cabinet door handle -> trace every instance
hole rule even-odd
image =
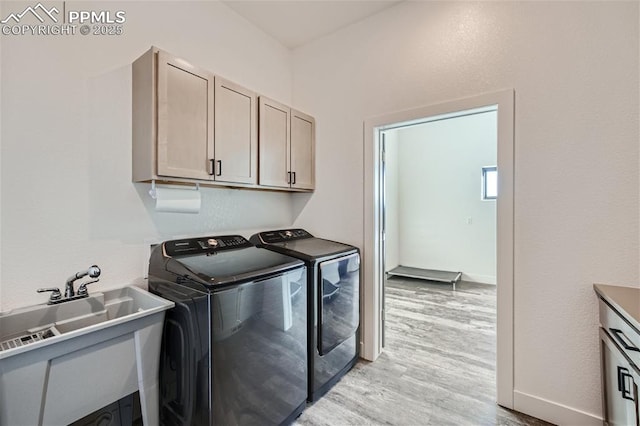
[[[635,401],[635,399],[632,391],[634,383],[632,374],[630,376],[628,369],[623,367],[617,366],[618,374],[618,390],[622,393],[622,397],[628,400]],[[627,386],[627,379],[630,379],[630,386]]]
[[[611,331],[613,335],[616,339],[624,348],[624,349],[634,351],[640,352],[640,349],[632,344],[622,331],[622,330],[612,328],[608,329]]]
[[[212,176],[215,174],[215,170],[214,159],[210,159],[209,162],[210,162],[209,167],[209,169],[208,174]]]
[[[218,166],[218,171],[217,176],[221,176],[222,174],[222,162],[221,160],[217,160]]]
[[[287,184],[291,184],[292,180],[292,172],[288,171],[290,172],[287,172]]]
[[[292,184],[295,185],[296,183],[296,172],[292,172],[293,179]]]

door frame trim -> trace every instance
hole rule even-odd
[[[363,258],[363,269],[360,354],[363,358],[372,361],[380,355],[382,339],[381,314],[382,308],[382,283],[385,275],[382,269],[380,235],[381,224],[380,181],[380,131],[404,123],[423,120],[428,117],[455,113],[461,111],[497,105],[497,163],[499,171],[499,181],[500,195],[497,200],[496,218],[497,298],[497,337],[496,341],[497,363],[496,379],[498,404],[513,409],[514,387],[514,179],[515,146],[514,142],[515,94],[513,89],[503,90],[426,106],[388,113],[364,121],[364,186],[363,211],[364,237],[362,254]]]

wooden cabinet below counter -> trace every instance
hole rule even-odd
[[[601,374],[604,425],[623,425],[640,426],[640,398],[639,394],[640,380],[640,289],[596,284],[594,287],[599,299]]]

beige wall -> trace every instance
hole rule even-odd
[[[317,157],[318,189],[311,199],[300,197],[295,204],[296,224],[313,228],[317,233],[363,246],[363,120],[377,115],[508,88],[516,89],[515,133],[515,393],[516,408],[552,421],[568,423],[571,419],[594,423],[601,414],[596,300],[591,285],[600,282],[638,286],[639,263],[638,204],[639,198],[638,153],[639,3],[592,2],[404,2],[384,12],[294,51],[294,103],[317,117]]]
[[[149,184],[131,184],[131,62],[154,45],[256,91],[286,103],[291,101],[291,52],[245,21],[223,4],[215,2],[67,2],[67,7],[79,10],[125,10],[127,18],[122,36],[1,36],[2,129],[1,186],[2,272],[0,310],[46,301],[47,295],[35,294],[38,287],[62,286],[68,276],[96,262],[103,270],[101,281],[94,290],[133,284],[145,285],[143,274],[148,257],[148,243],[178,236],[212,234],[250,228],[270,228],[290,225],[292,219],[290,195],[284,193],[203,188],[203,205],[200,215],[156,213],[148,193]],[[5,13],[24,10],[26,3],[5,3],[2,8]]]

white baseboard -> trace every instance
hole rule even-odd
[[[479,283],[496,285],[497,279],[496,281],[496,276],[493,276],[483,275],[463,273],[462,278],[463,281],[469,281]]]
[[[557,425],[578,426],[601,426],[603,422],[602,418],[590,413],[588,413],[563,405],[518,391],[514,391],[514,410],[521,412]]]

